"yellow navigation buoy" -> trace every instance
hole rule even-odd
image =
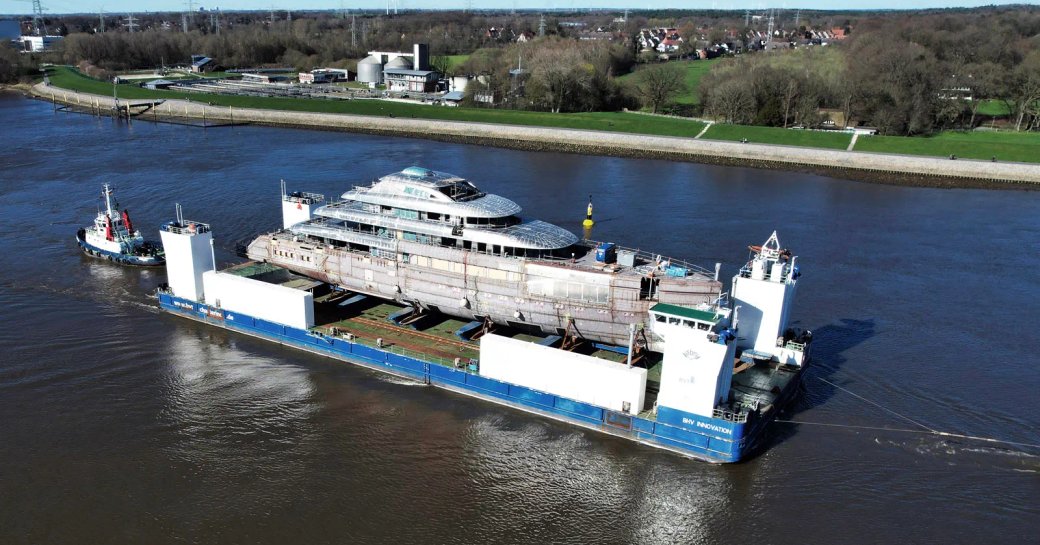
[[[587,209],[586,219],[582,222],[584,227],[593,227],[594,223],[592,216],[593,212],[593,208],[591,194],[589,198],[589,203]]]

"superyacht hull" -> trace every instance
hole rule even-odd
[[[636,325],[637,338],[653,351],[655,342],[646,323],[648,307],[661,302],[692,307],[715,302],[721,295],[722,283],[700,272],[679,279],[650,272],[619,271],[617,267],[595,261],[590,255],[577,259],[554,260],[515,258],[394,239],[391,251],[384,252],[397,258],[382,257],[284,233],[260,236],[250,244],[247,254],[250,259],[268,262],[353,292],[362,293],[467,320],[489,320],[494,323],[556,335],[575,334],[592,341],[627,346],[631,339],[632,325]]]

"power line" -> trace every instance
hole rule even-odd
[[[127,27],[128,31],[132,33],[136,32],[136,30],[139,25],[136,20],[132,13],[128,13],[124,22],[123,26]]]
[[[32,0],[33,8],[33,13],[32,17],[34,29],[37,35],[43,36],[47,36],[47,30],[43,15],[44,8],[42,7],[41,0]]]

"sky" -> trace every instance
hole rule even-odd
[[[764,8],[803,9],[910,9],[978,6],[996,4],[1040,4],[1040,0],[1001,1],[997,0],[773,0],[659,0],[655,1],[641,0],[396,0],[400,9],[462,9],[469,5],[476,9],[541,9],[608,8],[659,9],[663,8],[760,10]],[[238,10],[304,10],[352,8],[373,9],[385,9],[387,0],[211,0],[194,0],[195,6],[209,9]],[[54,14],[103,10],[110,13],[160,11],[183,11],[187,4],[187,0],[40,0],[47,13]],[[0,13],[31,13],[32,0],[0,0]]]

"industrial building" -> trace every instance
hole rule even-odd
[[[345,69],[315,69],[308,72],[299,72],[298,77],[300,83],[312,84],[331,83],[339,81],[349,81],[349,71]]]
[[[401,92],[405,91],[420,92],[435,92],[439,74],[430,69],[429,62],[429,48],[427,44],[414,44],[412,53],[371,51],[367,57],[359,62],[357,69],[358,73],[357,80],[368,84],[372,87],[384,83],[389,91]]]
[[[241,76],[241,81],[249,83],[260,83],[265,84],[285,82],[289,81],[289,76],[271,73],[243,73]]]
[[[63,36],[55,36],[51,35],[45,36],[22,35],[19,39],[22,45],[22,51],[32,53],[48,51],[52,49],[63,40]]]
[[[192,55],[190,72],[197,73],[207,73],[220,70],[222,68],[211,58],[201,55]]]

